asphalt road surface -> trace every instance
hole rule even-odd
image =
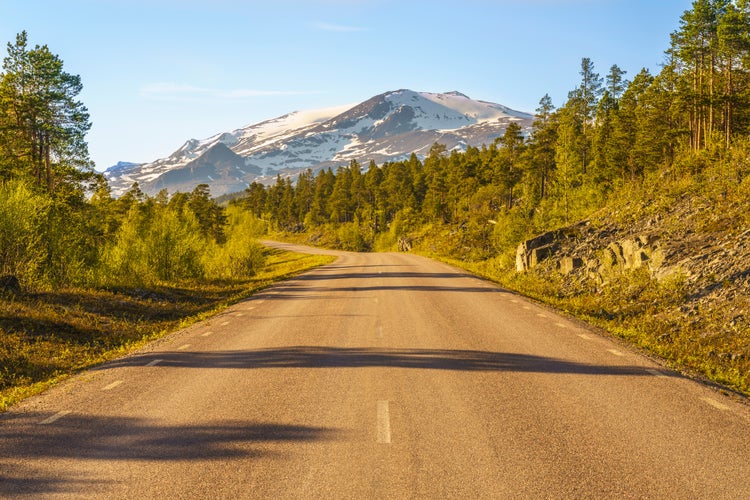
[[[213,318],[170,335],[138,352],[84,373],[0,415],[0,497],[132,498],[750,498],[750,409],[742,402],[677,374],[575,321],[444,264],[408,254],[341,254],[336,262],[266,290]]]

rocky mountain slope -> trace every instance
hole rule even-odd
[[[105,174],[115,195],[121,195],[137,181],[144,192],[154,194],[163,189],[173,192],[192,190],[198,183],[208,183],[214,196],[244,190],[252,181],[273,182],[277,174],[295,176],[302,170],[347,165],[353,158],[366,165],[372,160],[378,164],[407,158],[413,153],[423,157],[436,141],[450,149],[464,150],[469,145],[479,146],[490,143],[503,134],[509,123],[516,122],[525,130],[529,130],[534,116],[501,105],[472,99],[458,92],[430,93],[399,90],[375,96],[357,105],[293,113],[201,140],[191,139],[170,156],[147,164],[127,164],[122,162],[108,169]]]

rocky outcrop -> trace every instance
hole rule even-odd
[[[522,272],[535,267],[545,260],[557,255],[566,242],[579,236],[589,223],[585,221],[575,225],[548,232],[523,242],[518,246],[516,254],[516,270]]]
[[[657,277],[665,260],[659,237],[652,234],[644,234],[615,240],[609,232],[596,230],[586,221],[575,225],[549,232],[523,242],[518,246],[516,254],[516,271],[521,272],[534,268],[547,260],[547,266],[565,275],[581,271],[600,282],[606,282],[614,273],[624,271],[648,267],[652,274]]]

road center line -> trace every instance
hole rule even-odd
[[[144,366],[149,367],[150,367],[154,366],[163,361],[162,359],[155,359]]]
[[[391,439],[390,421],[389,412],[389,401],[377,401],[377,442],[383,444],[391,444]]]
[[[41,425],[45,425],[50,424],[71,413],[73,413],[71,411],[67,410],[63,410],[48,418],[38,423]]]
[[[122,379],[114,382],[102,388],[103,391],[107,391],[115,388],[123,383]]]

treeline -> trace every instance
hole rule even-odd
[[[393,249],[398,240],[430,233],[435,249],[459,258],[480,259],[512,248],[525,236],[572,222],[603,206],[613,194],[649,183],[664,183],[688,176],[707,176],[708,182],[721,182],[725,190],[737,185],[749,169],[742,159],[748,151],[747,135],[750,130],[750,1],[698,0],[682,16],[679,29],[673,33],[664,66],[657,75],[644,68],[629,81],[624,70],[613,64],[602,78],[588,57],[581,60],[579,85],[569,93],[567,101],[557,110],[547,94],[541,99],[531,131],[527,134],[514,124],[492,144],[449,152],[437,143],[422,162],[414,155],[408,160],[364,167],[354,160],[349,166],[302,174],[296,182],[280,177],[270,188],[254,183],[236,203],[283,231],[307,231],[321,234],[331,243],[350,250]],[[720,179],[715,176],[715,164],[722,164]]]
[[[482,259],[510,251],[523,237],[581,219],[626,191],[692,177],[730,192],[748,173],[750,118],[750,0],[697,0],[683,16],[658,74],[644,68],[629,81],[622,69],[613,64],[602,78],[588,57],[581,60],[580,82],[558,109],[547,94],[541,99],[530,131],[512,125],[494,143],[456,153],[436,143],[426,158],[363,166],[355,161],[338,169],[304,173],[295,181],[280,177],[273,186],[252,185],[226,209],[218,205],[203,184],[190,193],[145,195],[136,187],[114,200],[104,178],[93,170],[85,138],[91,125],[86,107],[77,99],[82,89],[80,77],[65,72],[62,61],[45,46],[30,47],[24,31],[9,45],[0,76],[0,275],[12,275],[28,286],[131,285],[187,280],[234,279],[252,274],[262,260],[262,252],[251,237],[266,228],[302,233],[345,249],[360,250],[407,248],[412,240],[426,240],[433,251],[464,259]]]
[[[248,214],[236,209],[225,210],[212,199],[206,185],[199,185],[192,193],[178,193],[170,198],[165,191],[154,197],[147,197],[135,186],[124,196],[114,199],[104,178],[95,172],[89,158],[85,135],[91,125],[86,107],[77,99],[82,87],[80,78],[64,71],[62,61],[45,46],[29,47],[26,33],[22,32],[8,48],[0,77],[0,276],[11,276],[27,287],[71,286],[135,286],[177,282],[183,280],[241,279],[252,275],[263,262],[263,251],[251,235],[257,229]]]

